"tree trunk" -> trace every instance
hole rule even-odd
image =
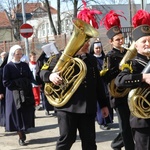
[[[50,8],[48,0],[45,0],[47,6],[48,16],[49,17],[50,25],[52,29],[53,34],[56,35],[57,35],[57,33],[52,19]]]
[[[78,0],[74,0],[74,18],[78,17],[77,16],[77,9],[78,11],[77,6],[78,4]]]
[[[61,24],[60,11],[60,0],[57,0],[57,14],[58,22],[57,20],[58,30],[58,35],[62,34],[61,33]]]

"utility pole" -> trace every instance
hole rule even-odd
[[[23,24],[26,23],[26,15],[24,5],[24,0],[22,0],[22,12],[23,20]],[[28,38],[24,38],[25,42],[25,45],[26,55],[29,59],[29,47]]]
[[[131,0],[129,0],[129,12],[130,24],[130,28],[132,25],[132,15],[131,4]]]
[[[145,10],[146,9],[147,1],[148,0],[141,0],[141,9]]]

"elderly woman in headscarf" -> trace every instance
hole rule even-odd
[[[2,52],[0,55],[0,66],[2,64],[7,54],[6,52]]]
[[[32,91],[32,87],[31,83],[33,79],[32,73],[29,68],[28,64],[24,62],[21,62],[20,59],[21,59],[23,54],[21,46],[17,45],[13,45],[10,49],[7,63],[4,68],[3,73],[3,83],[6,88],[6,131],[17,131],[17,132],[19,136],[19,145],[23,146],[25,143],[26,137],[25,132],[28,128],[33,127],[34,127],[34,99]]]
[[[4,128],[5,124],[5,87],[4,87],[2,82],[3,70],[4,66],[7,64],[8,54],[4,54],[6,55],[4,59],[3,57],[3,61],[1,65],[0,66],[0,126],[3,126]]]

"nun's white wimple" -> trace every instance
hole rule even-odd
[[[13,59],[13,56],[16,50],[21,49],[22,49],[20,45],[15,45],[11,47],[9,53],[7,64],[8,63]]]
[[[101,43],[94,43],[94,48],[97,47],[101,47]]]

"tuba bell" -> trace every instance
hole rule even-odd
[[[81,83],[84,78],[86,74],[86,66],[84,62],[81,59],[77,58],[73,58],[73,57],[79,50],[84,44],[87,41],[91,38],[94,37],[98,37],[99,35],[98,31],[90,25],[83,21],[79,19],[75,19],[73,20],[74,30],[71,37],[71,38],[68,43],[63,52],[57,63],[52,72],[60,72],[60,76],[62,77],[63,82],[61,85],[57,86],[52,83],[46,83],[44,88],[44,92],[47,98],[48,102],[52,105],[56,107],[61,107],[65,105],[66,104],[77,89]],[[79,69],[75,69],[75,67],[77,68]]]
[[[138,88],[134,89],[133,89],[129,92],[128,99],[129,108],[132,114],[138,118],[141,118],[146,119],[150,118],[150,86],[148,84],[144,83]],[[142,72],[143,73],[150,73],[150,61],[146,66]]]

